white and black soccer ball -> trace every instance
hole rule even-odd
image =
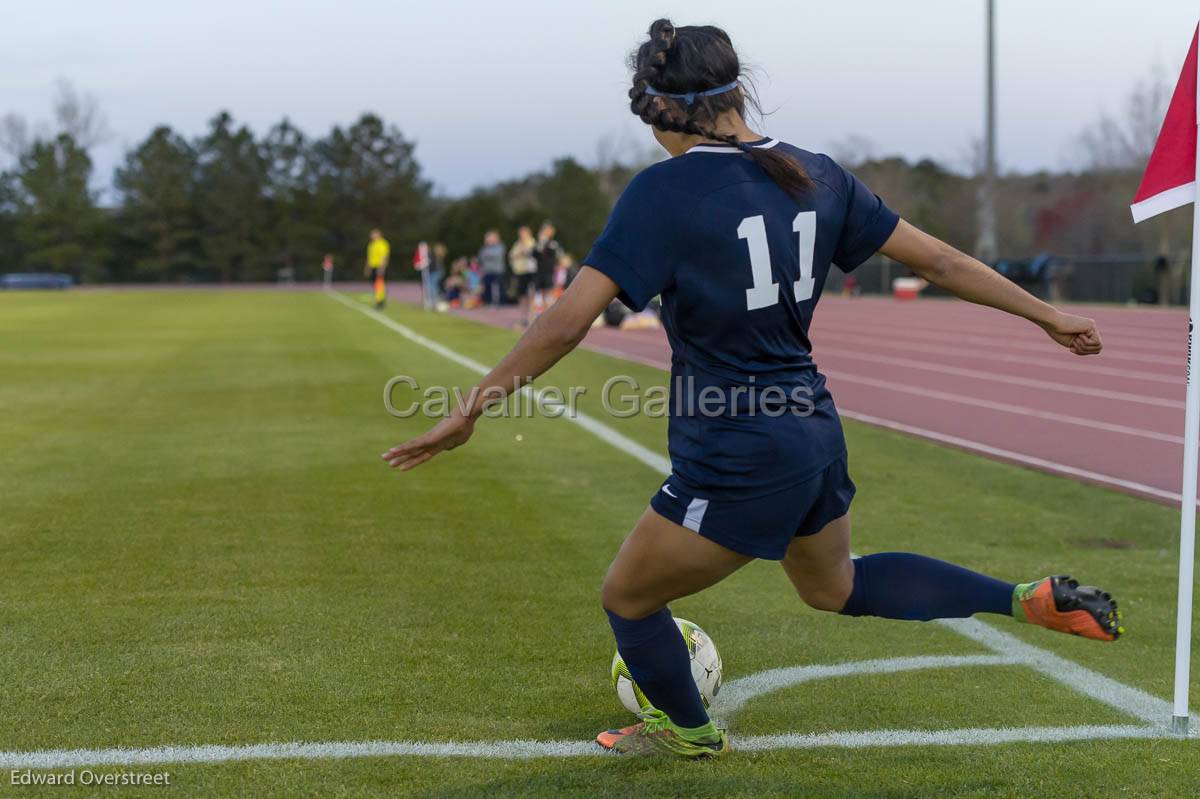
[[[710,707],[720,690],[722,678],[722,661],[715,645],[707,633],[697,625],[685,619],[675,618],[675,622],[683,637],[689,652],[692,675],[706,708]],[[614,656],[611,669],[612,683],[623,706],[636,715],[642,716],[655,709],[633,680],[618,651]]]

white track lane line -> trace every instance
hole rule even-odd
[[[1175,503],[1181,502],[1181,494],[1149,485],[1045,459],[956,436],[939,432],[874,415],[846,409],[839,405],[838,411],[841,416],[871,425],[946,444],[992,457],[1021,464],[1043,471],[1080,479],[1131,492],[1142,494]],[[589,344],[585,340],[584,347],[591,351],[651,367],[669,371],[669,364],[655,359],[622,353],[621,351]]]
[[[1012,363],[1027,367],[1043,367],[1060,372],[1068,371],[1127,380],[1142,381],[1166,384],[1183,389],[1185,382],[1180,375],[1176,375],[1102,366],[1092,358],[1081,359],[1076,356],[1065,359],[1040,358],[993,352],[986,353],[973,349],[957,348],[904,341],[893,336],[886,339],[866,338],[830,331],[830,339],[842,345],[858,345],[865,351],[877,351],[881,349],[899,350],[904,352],[967,358],[974,362],[985,361]],[[826,351],[825,346],[818,344],[814,355],[818,356]]]
[[[822,324],[814,321],[814,333],[832,336],[862,334],[866,333],[888,339],[899,340],[910,338],[944,344],[951,336],[955,342],[976,347],[983,353],[996,352],[1009,352],[1013,350],[1025,350],[1044,353],[1046,345],[1029,341],[1016,341],[1006,338],[999,341],[995,338],[949,333],[928,333],[905,327],[890,328],[867,325],[840,328],[837,324]],[[1160,364],[1182,369],[1182,356],[1177,357],[1162,355],[1131,353],[1121,350],[1114,352],[1112,347],[1106,347],[1102,357],[1107,361],[1120,360],[1133,362],[1144,365],[1149,363]]]
[[[839,370],[821,369],[822,373],[838,382],[842,381],[905,394],[992,410],[1020,416],[1064,423],[1091,429],[1177,444],[1182,444],[1182,436],[1154,431],[1070,415],[1038,410],[1018,405],[988,400],[970,396],[857,375]]]
[[[868,352],[842,349],[834,347],[821,347],[822,356],[826,355],[954,376],[1064,393],[1076,396],[1087,396],[1103,399],[1182,410],[1185,405],[1183,401],[1126,392],[1094,388],[1056,381],[1042,380],[934,363],[908,358],[873,354]]]
[[[1117,333],[1109,337],[1124,351],[1135,353],[1159,353],[1170,357],[1175,351],[1186,349],[1186,321],[1178,329],[1165,335],[1149,337]],[[912,319],[893,323],[893,330],[914,331],[924,333],[932,333],[956,340],[966,336],[978,335],[981,331],[981,325],[989,325],[985,320],[960,319],[949,327],[916,323]],[[1007,329],[998,326],[995,334],[1006,341],[1016,336],[1022,341],[1034,346],[1044,346],[1034,343],[1039,337],[1029,325],[1008,325]],[[877,316],[866,316],[858,314],[842,314],[838,318],[853,325],[864,324],[879,324],[880,320]],[[1103,322],[1097,322],[1103,339],[1106,327]],[[1001,317],[1008,321],[1013,321],[1011,317]]]
[[[1139,483],[997,447],[963,438],[938,432],[869,414],[838,408],[841,416],[872,425],[923,438],[1045,471],[1101,484],[1128,491],[1144,494],[1176,503],[1181,502],[1181,494]]]
[[[1150,723],[1144,726],[1132,725],[960,729],[952,730],[885,730],[738,737],[739,751],[828,747],[847,747],[995,745],[1007,743],[1168,737],[1169,705],[1160,699],[1022,641],[975,619],[941,621],[944,626],[993,650],[997,655],[943,656],[886,659],[828,666],[809,666],[775,669],[730,682],[723,698],[732,713],[752,698],[795,683],[850,674],[890,673],[927,668],[1018,664],[1031,667],[1072,689]],[[64,749],[33,751],[0,751],[0,769],[58,769],[109,766],[136,766],[189,763],[210,764],[251,760],[330,759],[401,756],[519,759],[597,755],[594,742],[513,740],[509,741],[451,742],[366,741],[362,742],[305,742],[228,745],[165,746],[144,748]],[[486,366],[448,348],[375,311],[332,291],[327,295],[408,339],[473,372],[487,374]],[[585,429],[661,474],[669,468],[669,461],[589,416]]]
[[[1034,410],[1023,406],[1002,403],[956,394],[854,375],[840,371],[821,368],[822,374],[883,389],[918,395],[928,398],[976,406],[1007,413],[1068,423],[1080,426],[1178,444],[1182,444],[1182,436],[1178,436],[1079,417]],[[899,429],[943,442],[951,438],[972,445],[965,447],[976,451],[1002,453],[1007,451],[941,434],[932,433],[888,419],[870,423]],[[585,339],[584,348],[597,353],[670,372],[669,364],[661,360],[626,353],[612,348],[590,344]],[[1097,474],[1097,481],[1141,491],[1143,485]],[[1079,477],[1085,471],[1058,464],[1054,471]],[[1054,463],[1018,454],[1014,459],[1034,465]],[[866,419],[868,415],[845,411],[839,405],[839,413],[847,417]],[[1159,497],[1161,490],[1146,486],[1148,492]]]

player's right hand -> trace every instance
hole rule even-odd
[[[1071,350],[1074,354],[1083,356],[1099,354],[1103,347],[1094,319],[1064,313],[1059,311],[1052,320],[1041,325],[1048,335],[1059,344]]]
[[[473,420],[455,411],[452,415],[442,420],[425,434],[388,450],[380,456],[391,467],[406,471],[424,463],[440,452],[453,449],[467,442],[473,433],[475,424]]]

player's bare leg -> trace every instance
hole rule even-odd
[[[602,586],[602,603],[606,609],[628,618],[643,618],[663,608],[671,601],[699,592],[719,582],[754,558],[735,552],[668,520],[648,507],[621,546],[608,571]]]
[[[662,754],[691,758],[719,756],[728,751],[728,737],[710,722],[691,676],[687,649],[666,607],[669,602],[712,586],[753,559],[721,546],[647,509],[620,549],[607,574],[602,589],[602,603],[608,613],[622,656],[639,686],[654,706],[663,712],[630,727],[602,732],[596,739],[604,747],[627,753]]]

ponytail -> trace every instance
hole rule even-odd
[[[631,111],[644,122],[660,130],[687,134],[735,146],[753,159],[776,184],[796,200],[801,201],[813,184],[803,167],[793,158],[775,149],[750,146],[733,135],[719,134],[713,126],[716,117],[731,109],[744,117],[747,94],[742,85],[740,63],[727,34],[721,29],[709,26],[675,28],[668,19],[658,19],[649,28],[649,39],[629,58],[633,73],[633,84],[629,92]],[[748,100],[758,108],[752,96]]]

